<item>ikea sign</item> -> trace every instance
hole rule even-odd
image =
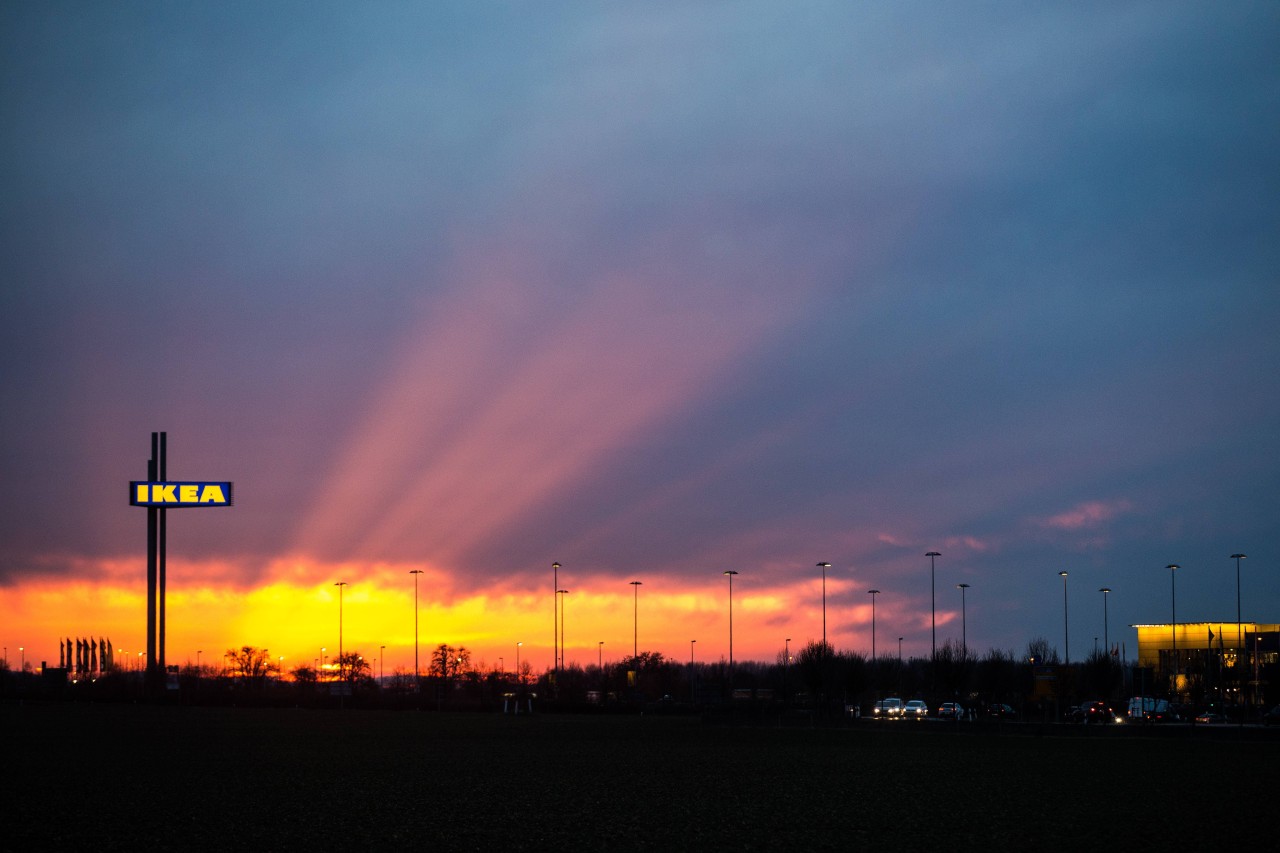
[[[185,481],[178,482],[130,481],[130,504],[134,506],[165,508],[228,506],[232,505],[232,482]]]

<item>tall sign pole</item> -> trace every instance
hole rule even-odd
[[[158,536],[158,521],[160,510],[154,506],[147,507],[147,620],[146,663],[147,682],[154,682],[157,645],[158,559],[159,555]],[[151,456],[148,462],[147,479],[151,481],[161,480],[158,470],[160,452],[159,433],[151,432]]]
[[[167,481],[167,432],[152,432],[151,437],[151,457],[148,462],[146,481],[130,481],[130,504],[147,508],[147,616],[146,677],[151,686],[159,686],[166,673],[166,596],[167,508],[232,506],[232,483],[224,481]]]

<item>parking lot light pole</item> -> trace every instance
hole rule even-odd
[[[733,671],[733,622],[732,591],[733,577],[739,573],[733,570],[727,570],[722,573],[728,577],[729,583],[728,587],[729,591],[729,664],[731,676]]]
[[[1173,664],[1172,693],[1176,702],[1178,692],[1178,682],[1179,664],[1177,647],[1176,624],[1176,570],[1181,567],[1177,564],[1169,564],[1165,567],[1170,570],[1171,584],[1171,629]]]
[[[1103,593],[1104,605],[1104,651],[1106,655],[1110,656],[1109,634],[1109,625],[1107,601],[1109,593],[1112,591],[1109,587],[1101,587],[1098,592]]]
[[[867,592],[871,595],[872,607],[872,660],[876,660],[876,596],[881,593],[879,589],[872,589]]]
[[[930,551],[925,554],[930,558],[931,568],[931,659],[936,667],[936,608],[935,561],[936,557],[941,556],[940,552]]]
[[[964,658],[967,659],[967,614],[965,598],[966,589],[970,588],[970,584],[966,583],[960,583],[956,586],[961,590],[962,596],[962,653]]]
[[[1064,657],[1065,663],[1068,667],[1070,663],[1069,650],[1069,634],[1068,611],[1067,582],[1068,571],[1060,571],[1058,574],[1063,580],[1064,614]]]

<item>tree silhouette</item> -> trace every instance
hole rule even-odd
[[[471,653],[464,647],[455,648],[442,643],[433,650],[429,665],[429,674],[447,681],[451,680],[470,669]]]
[[[279,671],[278,663],[270,658],[268,649],[260,649],[247,645],[236,649],[229,649],[225,654],[228,675],[242,683],[257,686],[264,684],[268,676]]]
[[[338,667],[339,679],[351,683],[371,681],[371,671],[369,662],[359,653],[355,651],[341,653],[336,660]]]

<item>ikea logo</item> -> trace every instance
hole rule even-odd
[[[134,506],[165,508],[173,508],[207,506],[232,506],[232,482],[175,482],[131,481],[130,486],[130,503]]]

